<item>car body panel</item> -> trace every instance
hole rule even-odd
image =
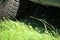
[[[60,0],[29,0],[36,3],[44,4],[42,5],[52,6],[59,7],[60,9]]]

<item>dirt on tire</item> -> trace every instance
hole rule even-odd
[[[19,5],[19,0],[3,0],[0,4],[0,19],[7,18],[14,18],[16,16]]]

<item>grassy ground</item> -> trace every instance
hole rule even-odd
[[[26,24],[27,21],[25,20],[24,22],[20,21],[13,21],[9,20],[7,21],[6,19],[5,21],[1,21],[0,24],[0,40],[60,40],[60,36],[56,33],[58,32],[54,33],[58,36],[53,36],[52,33],[48,33],[50,32],[46,33],[48,32],[40,33],[41,32],[35,31],[38,29],[35,27],[36,29],[34,29],[32,25],[29,24],[31,23]],[[39,31],[41,30],[39,30],[38,28]],[[52,29],[52,31],[53,31],[53,30]]]

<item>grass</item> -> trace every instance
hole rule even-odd
[[[54,36],[50,33],[49,32],[47,33],[43,32],[45,33],[40,33],[37,31],[35,30],[39,28],[34,29],[32,25],[31,26],[29,22],[29,24],[25,24],[24,22],[18,21],[6,20],[3,21],[1,21],[0,24],[0,40],[60,40],[60,36],[55,33],[57,36]],[[53,30],[52,29],[52,31],[53,31]]]

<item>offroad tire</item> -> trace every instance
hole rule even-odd
[[[15,16],[16,16],[19,5],[19,0],[2,0],[0,3],[0,19],[7,18],[11,19],[9,18],[15,18]]]

